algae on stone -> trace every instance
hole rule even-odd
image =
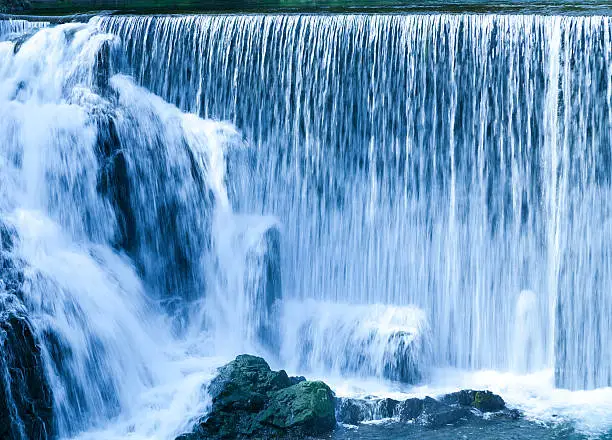
[[[219,373],[211,382],[207,390],[213,400],[210,412],[197,423],[193,432],[179,436],[180,440],[261,438],[267,439],[284,437],[322,434],[333,430],[335,426],[335,398],[330,388],[322,382],[296,381],[296,378],[289,378],[284,370],[272,371],[264,359],[249,355],[240,355],[235,360],[220,368]]]

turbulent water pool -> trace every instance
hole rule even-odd
[[[273,366],[327,381],[338,396],[424,397],[466,388],[493,390],[524,415],[518,420],[487,420],[433,431],[391,420],[375,420],[356,426],[338,426],[331,439],[465,439],[564,439],[605,438],[612,429],[612,12],[603,4],[593,9],[519,13],[378,12],[173,15],[95,15],[90,18],[0,18],[0,344],[9,344],[17,322],[24,322],[39,346],[31,353],[6,349],[0,357],[0,397],[11,422],[9,439],[29,440],[38,416],[19,414],[21,400],[12,375],[15,359],[30,358],[25,387],[33,370],[49,384],[38,395],[54,422],[36,433],[36,438],[115,439],[172,439],[189,430],[210,404],[205,388],[219,366],[240,352],[263,354]]]

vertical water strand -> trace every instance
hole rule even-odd
[[[513,51],[509,57],[508,80],[504,91],[509,98],[509,104],[506,109],[505,118],[508,122],[507,130],[510,144],[509,152],[511,189],[512,216],[509,222],[512,230],[512,235],[516,237],[520,237],[520,231],[521,219],[520,215],[516,215],[521,209],[520,203],[522,195],[521,186],[521,181],[525,176],[519,176],[519,163],[517,159],[521,154],[520,150],[517,151],[517,142],[514,134],[516,125],[521,122],[515,120],[514,114],[517,110],[518,100],[518,91],[520,87],[516,72],[517,66],[517,61],[520,54],[520,44],[515,43],[517,31],[515,30],[505,37],[504,44],[513,45]],[[524,365],[517,365],[513,357],[513,339],[510,332],[506,332],[505,343],[507,347],[512,347],[507,353],[508,361],[512,368],[524,369]],[[522,32],[529,24],[524,21],[521,24]],[[524,347],[528,352],[528,347]]]
[[[544,113],[544,144],[542,150],[543,177],[547,180],[543,182],[546,200],[546,214],[549,220],[547,238],[548,261],[547,265],[548,293],[548,308],[550,316],[554,316],[557,294],[557,282],[559,273],[560,259],[559,239],[560,235],[560,212],[558,180],[559,176],[558,141],[558,108],[560,64],[561,24],[560,19],[556,18],[543,29],[546,33],[547,55],[546,94]],[[549,319],[549,340],[553,339],[555,331],[555,320]],[[554,362],[554,347],[548,346],[547,357],[549,362]]]

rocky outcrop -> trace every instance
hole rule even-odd
[[[364,421],[395,417],[400,421],[414,423],[424,427],[435,428],[465,422],[479,414],[493,412],[503,412],[502,416],[517,418],[517,413],[507,409],[504,400],[499,396],[489,391],[460,390],[461,391],[445,395],[438,399],[427,397],[422,399],[413,398],[402,401],[387,398],[383,399],[370,398],[362,399],[349,399],[345,398],[337,400],[337,418],[339,422],[354,425]]]
[[[5,296],[0,302],[0,438],[10,440],[40,440],[50,438],[53,432],[52,420],[53,418],[51,390],[46,378],[42,360],[41,349],[34,333],[30,322],[15,296]]]
[[[208,385],[208,391],[212,399],[211,411],[197,423],[192,433],[181,435],[178,440],[265,438],[285,438],[293,436],[318,435],[331,431],[335,428],[334,397],[328,385],[318,381],[302,381],[298,378],[289,378],[284,370],[273,372],[263,358],[247,355],[240,355],[233,361],[219,369],[219,375]]]
[[[503,410],[506,407],[505,402],[500,396],[488,391],[461,390],[457,392],[448,394],[442,397],[441,401],[446,404],[454,405],[458,405],[466,407],[472,407],[484,412],[494,412]]]
[[[14,245],[15,232],[0,222],[0,440],[44,440],[53,436],[53,406],[52,393],[46,375],[43,363],[41,345],[35,333],[25,308],[20,299],[23,274],[21,263],[13,258],[10,253]]]

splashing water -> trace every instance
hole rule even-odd
[[[457,15],[281,15],[150,17],[112,16],[37,30],[38,24],[0,20],[0,220],[16,243],[6,254],[24,274],[19,296],[40,339],[60,437],[166,439],[185,432],[210,403],[202,388],[223,361],[241,351],[265,353],[274,364],[329,379],[340,395],[435,394],[462,387],[487,386],[535,419],[549,421],[554,412],[575,420],[582,431],[595,434],[612,427],[612,421],[601,412],[611,408],[612,348],[609,200],[612,135],[612,29],[609,16]],[[410,387],[387,379],[427,383]]]
[[[42,343],[47,377],[53,391],[57,435],[72,436],[86,429],[105,427],[111,419],[130,420],[139,409],[157,406],[161,423],[142,426],[141,432],[169,438],[189,429],[189,419],[203,413],[206,402],[199,389],[214,370],[215,362],[191,366],[188,362],[207,350],[176,340],[176,325],[162,310],[170,298],[188,299],[204,297],[203,277],[210,259],[210,224],[216,204],[227,211],[222,195],[223,169],[217,162],[226,148],[241,140],[232,125],[204,120],[181,112],[119,75],[111,76],[112,54],[117,43],[116,38],[86,24],[67,24],[39,31],[19,45],[9,41],[0,44],[0,202],[0,218],[15,242],[7,255],[23,270],[23,282],[18,294]],[[131,429],[132,421],[116,434],[121,438]],[[175,399],[154,401],[169,393]]]

